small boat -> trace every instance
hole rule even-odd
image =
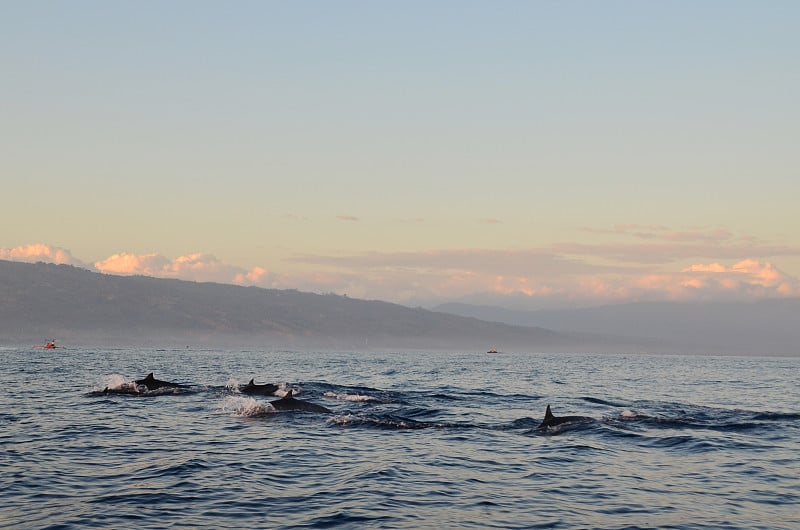
[[[498,353],[497,349],[494,347],[493,347],[486,352],[488,353]]]
[[[44,345],[39,345],[35,346],[36,348],[49,349],[64,348],[61,346],[57,346],[56,344],[56,340],[52,339],[47,341]]]

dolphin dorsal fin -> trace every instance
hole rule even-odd
[[[548,403],[545,414],[544,421],[547,421],[554,418],[554,416],[551,411],[550,405]]]
[[[145,380],[154,380],[154,376],[153,371],[146,376]]]
[[[293,391],[291,388],[286,394],[283,399],[289,399],[293,398]]]
[[[254,378],[250,378],[252,379],[249,381],[248,386],[254,386]]]

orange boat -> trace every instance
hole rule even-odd
[[[61,346],[57,346],[56,343],[56,339],[51,339],[53,340],[49,340],[43,345],[39,345],[35,346],[36,348],[51,349],[62,348]]]

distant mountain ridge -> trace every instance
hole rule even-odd
[[[290,290],[278,290],[137,276],[113,276],[65,265],[0,261],[0,342],[23,344],[51,337],[80,344],[143,344],[186,345],[205,344],[265,347],[313,346],[324,348],[424,348],[485,350],[493,345],[530,351],[568,351],[607,346],[589,338],[554,332],[544,329],[485,322],[476,319],[383,302],[359,300],[337,295],[321,295]]]
[[[270,348],[314,347],[324,349],[442,349],[484,352],[494,345],[501,351],[556,352],[631,352],[772,355],[800,355],[800,298],[764,300],[755,302],[673,303],[638,303],[570,310],[515,311],[496,307],[446,303],[430,310],[377,301],[360,300],[341,296],[137,276],[113,276],[65,265],[0,261],[0,344],[33,344],[54,337],[63,344],[176,346],[180,345]]]
[[[559,332],[567,330],[573,333],[604,334],[619,338],[624,337],[633,342],[646,341],[656,344],[670,345],[677,352],[756,355],[800,355],[800,297],[751,301],[725,302],[642,302],[577,309],[521,311],[489,306],[454,303],[438,305],[434,310],[512,325],[539,326]]]

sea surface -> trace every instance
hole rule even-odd
[[[800,358],[548,354],[532,352],[356,352],[179,350],[74,348],[60,350],[0,347],[0,528],[132,528],[735,528],[800,529]],[[278,412],[269,404],[291,389],[298,398],[327,407],[332,413]],[[187,387],[138,392],[130,382],[152,372],[159,379],[185,383]],[[276,396],[245,396],[238,389],[250,380],[280,385]],[[578,416],[554,428],[539,428],[548,403],[556,416]]]

